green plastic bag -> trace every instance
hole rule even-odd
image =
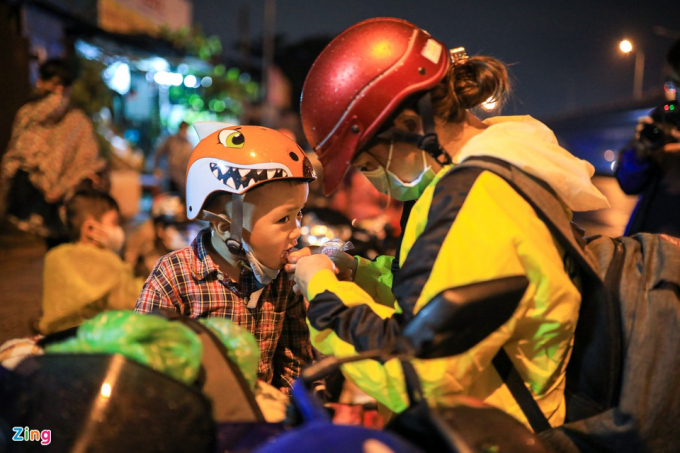
[[[201,342],[197,335],[188,327],[179,322],[170,321],[162,317],[138,314],[131,311],[106,311],[83,323],[79,328],[76,337],[47,347],[45,353],[119,353],[129,358],[185,383],[191,384],[196,380],[203,351]]]
[[[230,320],[225,318],[202,318],[198,320],[214,333],[226,347],[229,358],[236,363],[251,388],[254,388],[257,380],[257,373],[260,354],[259,348],[256,339],[249,331]]]

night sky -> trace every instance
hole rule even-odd
[[[632,98],[635,57],[619,52],[618,43],[624,38],[643,45],[645,56],[644,91],[660,89],[665,77],[664,58],[672,39],[663,33],[680,33],[680,1],[586,0],[561,1],[531,0],[519,1],[361,0],[278,0],[276,7],[276,33],[283,35],[286,43],[293,43],[307,37],[323,35],[334,36],[349,26],[363,19],[380,16],[393,16],[408,20],[425,29],[449,47],[465,46],[469,54],[494,56],[509,64],[513,83],[513,96],[503,113],[530,114],[542,119]],[[238,37],[239,7],[247,4],[250,8],[250,34],[252,39],[258,39],[262,33],[263,0],[194,0],[194,21],[201,24],[206,33],[220,35],[225,48],[230,48]]]

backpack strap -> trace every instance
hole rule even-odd
[[[533,430],[537,434],[550,428],[551,426],[531,393],[524,383],[524,381],[517,371],[506,351],[501,347],[492,362],[496,370],[518,404],[528,421]]]
[[[575,253],[575,257],[583,268],[599,279],[598,265],[592,256],[584,250],[585,243],[577,239],[573,232],[571,224],[557,196],[551,188],[544,182],[525,173],[516,167],[499,159],[488,157],[473,157],[456,166],[454,170],[459,168],[474,167],[486,169],[501,177],[509,184],[536,210],[538,215],[557,236],[561,243],[568,244],[568,250]]]
[[[452,168],[452,173],[461,168],[475,167],[487,170],[501,177],[521,196],[529,203],[559,243],[574,260],[581,272],[583,286],[579,318],[574,335],[574,344],[571,357],[567,368],[565,396],[567,403],[566,422],[586,418],[616,405],[618,401],[618,389],[621,375],[622,333],[620,308],[615,294],[605,288],[596,259],[585,249],[585,243],[580,236],[575,235],[570,221],[559,199],[548,184],[499,159],[484,156],[470,158]],[[522,388],[515,386],[515,391],[508,385],[515,398],[529,420],[533,420],[519,401],[526,399],[525,392],[532,396],[522,382]],[[510,376],[501,366],[499,372],[500,376]],[[494,365],[498,362],[495,357]]]

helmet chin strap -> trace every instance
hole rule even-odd
[[[213,229],[211,241],[213,245],[220,255],[226,258],[228,253],[234,256],[238,259],[238,265],[251,271],[255,276],[260,288],[268,284],[277,277],[280,271],[279,269],[271,269],[259,261],[250,245],[244,242],[242,238],[243,220],[243,201],[244,195],[234,194],[232,198],[232,215],[230,220],[224,215],[218,215],[204,209],[204,218],[222,221],[226,221],[230,223],[230,229],[229,238],[225,240],[221,237],[216,237],[216,233]],[[255,307],[248,304],[249,309]]]
[[[432,156],[436,161],[442,165],[447,165],[452,163],[451,158],[441,145],[438,140],[435,129],[435,121],[432,109],[432,104],[430,92],[429,91],[419,99],[418,104],[419,112],[422,117],[424,134],[418,143],[418,147]]]
[[[230,237],[225,242],[226,247],[231,254],[237,257],[242,258],[247,255],[243,247],[242,240],[243,218],[243,204],[244,194],[233,194],[232,199],[232,215],[230,220],[226,215],[218,215],[204,209],[202,215],[203,219],[208,221],[213,220],[222,222],[227,221],[230,225]],[[226,206],[225,204],[225,212],[227,212]]]
[[[243,212],[243,204],[244,194],[234,194],[232,197],[232,210],[230,236],[226,243],[227,247],[232,254],[236,256],[245,256],[245,251],[242,244]],[[226,211],[226,205],[225,207],[225,213]]]
[[[440,144],[435,129],[435,122],[432,109],[431,94],[428,92],[418,100],[418,109],[422,119],[424,135],[397,129],[393,127],[386,131],[376,136],[376,137],[413,144],[430,155],[441,165],[448,165],[452,163],[451,157],[447,153]]]

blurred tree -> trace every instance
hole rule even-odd
[[[195,25],[191,27],[182,27],[177,30],[173,30],[165,26],[161,27],[159,34],[160,37],[172,43],[175,48],[197,57],[204,61],[212,63],[216,63],[222,51],[222,45],[219,37],[215,35],[209,37],[205,35],[200,25]]]
[[[257,100],[259,93],[259,86],[248,73],[244,73],[237,67],[227,68],[221,61],[222,45],[219,36],[206,36],[199,25],[190,28],[184,27],[174,31],[166,27],[161,29],[160,36],[172,43],[179,50],[194,56],[208,64],[210,69],[206,70],[205,65],[193,65],[188,61],[188,73],[197,77],[195,87],[188,87],[184,85],[170,87],[169,97],[171,102],[185,105],[187,109],[184,120],[191,122],[198,120],[237,118],[243,113],[243,103]]]
[[[111,143],[100,134],[98,120],[100,111],[104,108],[111,110],[113,96],[111,91],[102,78],[102,72],[106,69],[106,65],[100,61],[87,59],[79,56],[76,60],[76,66],[79,72],[79,76],[72,86],[71,97],[71,105],[84,111],[95,123],[96,139],[99,146],[100,155],[107,160],[110,159],[112,152]]]
[[[72,106],[82,109],[88,116],[92,116],[100,112],[102,108],[106,107],[110,109],[112,104],[112,92],[102,78],[102,72],[106,69],[106,65],[100,61],[87,59],[79,57],[77,61],[77,65],[79,76],[72,86],[71,99]]]

